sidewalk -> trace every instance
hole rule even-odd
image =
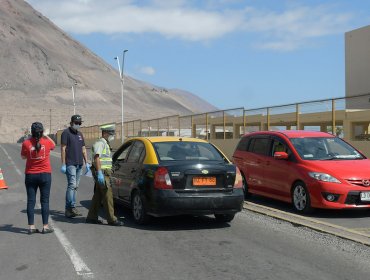
[[[298,226],[303,226],[322,232],[334,235],[339,237],[357,242],[365,245],[370,246],[370,234],[367,233],[367,229],[363,231],[355,230],[333,224],[321,221],[308,217],[302,216],[272,208],[262,205],[256,204],[252,202],[244,202],[244,208],[251,211],[286,221]]]

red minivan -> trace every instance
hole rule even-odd
[[[296,130],[287,131],[263,131],[244,134],[239,142],[233,155],[233,161],[242,172],[245,195],[256,194],[292,203],[297,212],[306,213],[311,212],[313,208],[341,209],[346,208],[370,208],[370,160],[362,153],[340,138],[328,133],[312,131]]]

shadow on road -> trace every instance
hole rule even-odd
[[[166,231],[189,230],[201,230],[208,229],[225,228],[230,227],[230,223],[223,223],[217,222],[213,216],[194,216],[186,215],[166,217],[152,217],[149,222],[145,225],[140,225],[136,224],[131,214],[131,210],[123,206],[115,204],[115,214],[119,220],[123,222],[125,226],[138,229],[150,231]],[[80,201],[80,204],[88,209],[90,201]],[[105,220],[105,214],[103,209],[101,207],[100,215],[98,215]]]
[[[60,222],[73,223],[71,224],[85,223],[85,217],[81,216],[82,217],[66,218],[65,215],[64,211],[56,210],[51,210],[53,209],[49,210],[49,214],[53,221]],[[34,211],[35,215],[40,215],[41,217],[41,209],[35,209]],[[25,210],[20,211],[23,213],[27,213],[27,211]]]
[[[22,234],[28,234],[28,229],[24,228],[15,227],[11,224],[6,224],[4,225],[0,225],[0,232],[2,231],[6,232],[4,231],[10,232]]]
[[[78,217],[70,218],[65,217],[65,215],[64,211],[52,210],[49,211],[50,215],[53,220],[53,221],[60,222],[70,223],[74,224],[85,223],[85,217],[83,216]]]

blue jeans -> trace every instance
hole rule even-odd
[[[67,181],[66,200],[65,208],[68,209],[75,208],[76,206],[76,194],[79,184],[80,179],[82,172],[82,165],[67,165],[66,170]]]
[[[25,182],[27,194],[27,209],[28,225],[34,225],[34,211],[36,200],[37,189],[40,188],[40,197],[42,220],[44,225],[48,224],[49,212],[49,200],[51,185],[51,173],[39,173],[35,174],[25,174]]]

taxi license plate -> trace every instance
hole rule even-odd
[[[194,177],[193,180],[193,185],[196,186],[215,186],[216,184],[216,178],[214,177]]]
[[[361,201],[370,201],[370,192],[362,192],[361,191],[360,196]]]

